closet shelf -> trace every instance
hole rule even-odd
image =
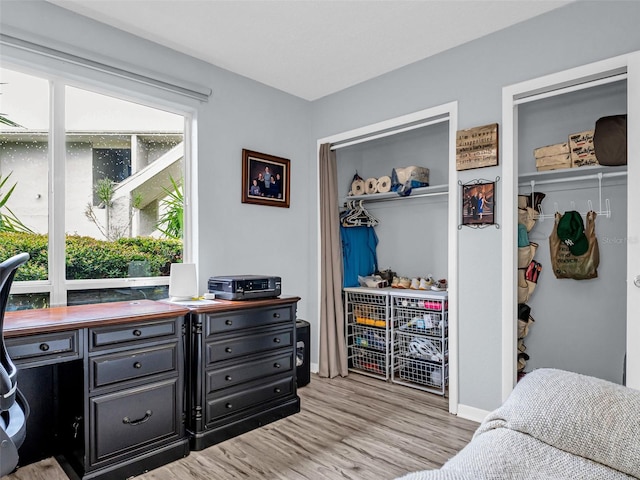
[[[347,196],[342,198],[343,203],[354,200],[361,200],[365,202],[373,202],[393,200],[417,198],[432,196],[444,195],[448,194],[448,187],[447,183],[442,185],[438,185],[418,188],[414,188],[409,196],[401,196],[394,192],[379,193],[362,195]]]
[[[597,179],[599,174],[602,173],[602,178],[626,176],[627,172],[627,165],[622,166],[591,166],[527,173],[523,173],[518,176],[519,187],[530,186],[532,181],[537,185],[544,184],[590,180]]]

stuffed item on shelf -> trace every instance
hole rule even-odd
[[[600,165],[612,166],[627,165],[627,114],[619,115],[608,116],[600,118],[596,121],[593,141],[596,157]]]
[[[413,188],[424,187],[429,185],[429,169],[424,167],[414,166],[408,166],[410,167],[396,168],[392,169],[391,182],[391,190],[402,196],[410,195]]]

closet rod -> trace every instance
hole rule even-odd
[[[393,135],[436,124],[449,121],[449,116],[443,117],[416,124],[409,125],[405,127],[397,129],[386,131],[376,134],[356,139],[342,143],[335,144],[330,147],[331,150],[335,150],[346,147],[389,136]]]
[[[564,183],[587,180],[598,179],[600,174],[589,174],[591,175],[574,176],[576,177],[559,178],[543,180],[534,180],[535,184],[538,185],[547,184]],[[627,175],[627,171],[623,171],[619,172],[602,173],[602,178],[622,177]],[[529,186],[531,185],[531,181],[519,184],[520,187]]]
[[[582,83],[556,89],[520,98],[514,100],[513,104],[518,105],[563,94],[607,84],[627,79],[627,73],[625,72],[596,80],[588,81]]]

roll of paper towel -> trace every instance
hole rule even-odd
[[[377,192],[377,179],[375,178],[369,178],[366,180],[365,187],[365,193],[368,194],[373,194]]]
[[[386,193],[390,191],[391,187],[391,180],[389,176],[383,176],[378,179],[377,184],[377,192],[382,193]]]
[[[351,191],[352,195],[363,195],[365,192],[365,183],[363,180],[357,179],[359,180],[354,180],[351,185]]]

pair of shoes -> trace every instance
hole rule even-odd
[[[411,279],[411,283],[410,288],[417,290],[429,290],[435,283],[432,276],[430,274],[427,278],[421,277],[415,277]]]
[[[435,283],[435,282],[432,275],[430,274],[426,277],[424,277],[420,279],[419,288],[421,290],[429,290]]]
[[[431,286],[431,290],[436,291],[446,291],[448,287],[448,284],[446,279],[441,279],[434,283],[435,284]]]

